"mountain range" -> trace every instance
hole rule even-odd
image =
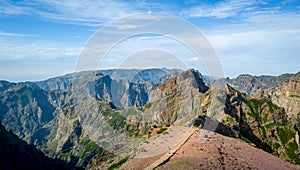
[[[248,150],[260,149],[271,159],[276,156],[285,161],[279,166],[286,167],[295,166],[288,163],[300,164],[299,154],[300,106],[300,72],[296,74],[284,74],[280,76],[261,76],[241,75],[233,79],[214,79],[201,75],[197,70],[191,69],[184,71],[176,69],[164,69],[148,69],[144,70],[128,69],[103,70],[74,73],[42,81],[15,83],[0,80],[0,119],[2,123],[0,139],[11,139],[19,145],[32,147],[32,152],[39,153],[37,160],[43,160],[50,158],[63,161],[65,168],[110,169],[126,167],[136,160],[135,155],[138,155],[143,144],[170,133],[173,127],[194,127],[198,129],[213,131],[234,140],[241,140]],[[1,154],[9,152],[12,159],[17,153],[14,149],[1,150]],[[142,160],[152,164],[160,156],[155,156]],[[174,153],[174,157],[183,163],[188,161]],[[44,163],[50,169],[55,169],[56,164]],[[9,169],[7,159],[0,169]],[[187,142],[183,143],[182,147],[187,146],[193,138],[187,138]],[[8,133],[4,128],[12,130]],[[29,159],[28,164],[34,164]],[[8,141],[2,140],[1,144]],[[160,163],[160,168],[165,167]],[[227,138],[221,139],[227,141]]]

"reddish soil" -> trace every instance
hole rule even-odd
[[[132,159],[129,161],[128,161],[123,165],[122,165],[121,169],[136,170],[140,170],[144,169],[160,158],[160,157],[164,155],[166,153],[162,153],[162,154],[151,157],[141,158],[136,158]]]
[[[192,169],[245,169],[276,170],[274,169],[283,170],[300,169],[300,167],[286,162],[272,155],[254,147],[238,139],[231,138],[223,136],[218,134],[214,134],[207,139],[203,142],[199,142],[199,131],[192,135],[190,139],[184,144],[170,160],[156,169],[183,169],[187,170]]]
[[[214,133],[204,140],[200,138],[200,134],[197,130],[180,148],[169,160],[155,169],[169,169],[171,170],[182,169],[186,170],[193,169],[240,169],[279,170],[287,170],[300,169],[300,167],[284,161],[275,156],[272,155],[250,145],[238,139],[231,138],[223,136],[219,134]],[[165,153],[151,157],[141,158],[137,158],[130,160],[124,164],[121,168],[138,170],[139,169],[144,169],[151,164],[166,154]]]
[[[168,130],[161,134],[153,136],[148,140],[148,143],[146,143],[142,144],[139,148],[141,148],[145,151],[141,152],[138,152],[135,157],[136,158],[142,158],[151,157],[164,153],[168,151],[168,149],[169,145],[171,149],[189,132],[189,128],[178,126],[171,126]]]

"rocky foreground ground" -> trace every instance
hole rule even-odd
[[[187,170],[192,169],[259,169],[272,170],[276,169],[280,170],[289,169],[287,170],[296,169],[300,169],[300,167],[289,163],[284,161],[279,158],[268,153],[262,150],[256,148],[241,140],[227,137],[214,133],[206,139],[200,138],[200,131],[198,130],[188,139],[172,157],[162,164],[154,169],[183,169]],[[127,169],[143,169],[150,165],[165,154],[161,154],[153,157],[133,159],[124,164],[122,168]]]

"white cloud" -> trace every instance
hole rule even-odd
[[[52,47],[42,47],[42,45],[32,44],[0,44],[0,60],[15,60],[28,59],[43,60],[47,61],[48,60],[52,60],[60,58],[69,57],[76,57],[79,55],[81,48],[72,48]]]
[[[294,63],[300,63],[299,55],[300,51],[300,22],[296,22],[299,20],[299,14],[293,13],[276,13],[274,14],[264,14],[252,16],[240,23],[222,25],[215,29],[219,31],[207,31],[207,37],[215,48],[218,53],[223,64],[227,75],[236,76],[240,73],[243,72],[255,74],[275,74],[277,75],[286,72],[295,72],[300,70]]]
[[[0,10],[0,14],[13,15],[19,15],[23,14],[28,15],[33,15],[55,20],[56,21],[60,21],[64,23],[79,24],[81,25],[98,26],[106,22],[137,12],[130,3],[127,3],[123,1],[113,0],[103,0],[99,1],[93,0],[87,0],[83,1],[79,0],[47,0],[43,1],[33,1],[26,3],[17,3],[9,2],[1,3]]]
[[[15,5],[9,2],[5,1],[0,1],[0,14],[10,15],[14,15],[29,14],[32,9],[29,7],[25,6],[21,6]]]
[[[277,58],[294,57],[292,56],[288,56],[298,51],[300,45],[299,41],[300,41],[300,30],[287,30],[269,31],[259,30],[257,31],[242,32],[236,33],[228,33],[220,35],[214,35],[208,36],[208,38],[214,46],[221,54],[234,55],[240,54],[241,55],[247,56],[251,59],[255,58],[259,60],[260,57],[265,58],[271,58],[275,59]]]
[[[145,50],[142,50],[135,53],[127,57],[119,64],[117,68],[136,68],[140,69],[151,68],[164,68],[162,67],[171,68],[179,68],[184,70],[188,69],[188,68],[184,62],[178,57],[173,54],[169,53],[168,51],[157,49],[149,49]]]
[[[192,57],[187,60],[189,61],[200,61],[199,57],[195,57],[197,56],[193,57]]]
[[[120,24],[118,25],[111,25],[111,27],[117,28],[119,30],[125,30],[134,29],[145,26],[143,25],[129,24]]]
[[[0,14],[11,15],[27,15],[38,16],[43,18],[50,19],[56,22],[67,24],[72,24],[90,26],[101,26],[109,22],[134,14],[150,11],[156,11],[154,12],[162,11],[174,14],[174,5],[170,4],[159,3],[140,1],[106,0],[83,0],[45,0],[41,1],[37,0],[27,1],[23,2],[15,1],[0,2]],[[129,29],[128,25],[122,29]]]
[[[222,1],[217,3],[213,5],[205,5],[195,6],[188,9],[183,10],[181,14],[184,16],[189,17],[209,17],[224,18],[233,17],[239,15],[240,13],[244,13],[248,11],[252,11],[255,7],[255,6],[258,2],[259,1],[251,0],[229,0],[225,1]]]
[[[148,60],[150,59],[153,53],[152,59],[156,62],[160,62],[162,65],[166,64],[170,64],[163,55],[158,61],[157,58],[158,54],[154,55],[155,50],[160,50],[172,55],[177,59],[179,59],[182,61],[187,61],[189,57],[194,55],[189,49],[179,42],[175,40],[165,36],[155,35],[151,36],[147,34],[148,35],[143,35],[131,37],[123,41],[119,42],[119,44],[108,44],[109,47],[113,47],[101,62],[101,68],[109,68],[118,67],[121,63],[129,58],[134,55],[139,54],[144,54],[139,57],[139,62],[136,61],[136,64],[149,64]],[[103,47],[97,43],[95,44],[89,44],[84,48],[78,61],[80,65],[79,70],[92,69],[97,69],[95,63],[99,63],[101,59],[101,54],[105,54],[107,49],[103,49]],[[143,52],[147,51],[147,53]],[[83,66],[81,69],[81,65]]]
[[[188,17],[211,17],[224,19],[227,23],[222,22],[218,23],[204,25],[208,30],[204,31],[220,56],[221,59],[224,63],[239,62],[241,63],[234,65],[236,72],[247,69],[244,65],[248,64],[267,63],[271,65],[264,68],[254,68],[262,72],[276,62],[284,62],[287,64],[299,63],[300,43],[300,24],[299,20],[300,16],[297,11],[291,12],[287,12],[281,11],[281,7],[272,7],[272,5],[260,6],[265,2],[250,0],[227,0],[209,5],[203,5],[191,7],[182,11],[180,15]],[[141,2],[129,2],[114,0],[110,1],[106,0],[102,1],[90,0],[83,1],[77,0],[64,0],[26,1],[26,4],[9,1],[5,2],[0,0],[0,14],[13,15],[30,15],[42,17],[52,21],[70,24],[75,24],[93,26],[97,26],[102,25],[115,19],[139,12],[154,11],[165,8],[157,4],[152,4]],[[0,43],[0,60],[11,60],[32,58],[53,59],[53,58],[77,56],[80,52],[80,48],[46,47],[39,44],[25,45],[1,42]],[[152,48],[170,51],[183,58],[186,62],[195,63],[196,59],[193,54],[186,53],[184,49],[177,44],[162,38],[156,40],[152,37],[142,37],[124,42],[111,51],[110,57],[116,57],[106,59],[107,63],[111,63],[117,61],[122,57],[131,55],[138,50]],[[147,18],[133,18],[132,23],[128,23],[116,25],[112,33],[122,33],[122,31],[116,31],[116,29],[128,31],[144,26],[141,24],[136,24],[135,20],[143,19],[147,25]],[[11,37],[34,36],[24,34],[5,32],[0,32],[0,36],[5,36],[11,39]],[[170,7],[172,12],[176,14],[179,8]],[[226,68],[233,68],[229,63]],[[154,19],[149,14],[148,19]],[[159,18],[159,22],[163,21],[163,18]]]
[[[189,49],[179,42],[175,40],[168,37],[157,35],[149,36],[139,35],[141,36],[134,37],[127,39],[116,46],[111,50],[107,57],[111,57],[111,58],[115,57],[119,58],[118,57],[122,58],[130,56],[134,54],[138,51],[140,51],[152,49],[157,49],[169,52],[171,54],[175,54],[173,55],[183,59],[192,55],[194,54],[189,50]]]
[[[0,36],[13,37],[36,37],[36,35],[27,34],[13,33],[0,31]]]

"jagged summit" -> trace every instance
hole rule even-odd
[[[183,81],[190,80],[191,85],[195,88],[198,88],[199,90],[199,92],[204,93],[209,89],[205,84],[203,81],[202,76],[200,79],[200,75],[201,75],[198,70],[193,69],[189,69],[186,71],[181,73],[177,76],[176,77],[175,79],[178,81]]]
[[[192,115],[198,111],[199,105],[199,97],[206,92],[209,88],[205,84],[199,75],[200,75],[198,71],[193,69],[188,70],[183,72],[163,83],[157,86],[150,94],[149,103],[156,103],[146,112],[154,118],[151,119],[163,123],[169,122],[173,122],[178,119],[185,117],[188,115]]]

